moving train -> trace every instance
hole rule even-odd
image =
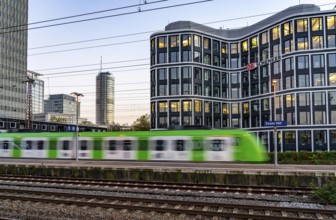
[[[268,154],[264,146],[259,143],[254,135],[244,130],[234,129],[232,130],[176,130],[154,131],[135,131],[113,132],[80,132],[77,142],[75,133],[67,132],[39,133],[0,133],[0,157],[11,158],[29,158],[72,159],[113,160],[167,161],[193,161],[197,162],[208,161],[233,161],[256,162],[263,162],[268,160]]]

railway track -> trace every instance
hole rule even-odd
[[[3,184],[7,182],[25,183],[46,184],[50,186],[53,184],[58,184],[78,186],[104,187],[115,188],[154,189],[180,191],[193,191],[204,192],[237,193],[255,194],[282,195],[287,195],[306,196],[312,192],[312,188],[298,188],[280,187],[258,186],[217,185],[203,184],[183,184],[179,183],[141,182],[137,182],[101,180],[88,180],[80,179],[58,178],[33,177],[19,176],[0,176],[0,184]]]
[[[241,219],[300,219],[310,220],[313,219],[336,219],[336,210],[312,208],[300,208],[257,205],[236,204],[228,203],[219,203],[200,201],[192,201],[145,198],[112,196],[108,195],[96,195],[80,193],[58,192],[47,192],[42,190],[10,189],[0,189],[0,199],[5,200],[16,200],[43,203],[64,204],[68,205],[108,208],[127,210],[139,210],[143,212],[151,212],[164,213],[181,214],[190,216],[219,217],[229,217]]]

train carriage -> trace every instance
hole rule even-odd
[[[193,161],[197,162],[206,161],[235,161],[262,162],[268,160],[266,149],[259,143],[254,135],[244,130],[235,129],[233,130],[179,130],[157,131],[145,131],[137,132],[133,131],[125,132],[81,132],[78,141],[78,159],[111,160],[130,160],[153,161]],[[55,132],[53,133],[0,133],[0,157],[29,158],[70,159],[76,158],[76,140],[73,133],[65,132]]]

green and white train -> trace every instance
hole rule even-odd
[[[78,150],[76,150],[76,143],[75,134],[70,132],[38,133],[0,133],[0,157],[11,158],[27,158],[72,159],[76,158],[76,154],[79,159],[106,160],[130,160],[153,161],[229,161],[263,162],[268,160],[268,154],[264,146],[260,144],[255,136],[246,130],[178,130],[156,131],[138,131],[116,132],[81,132],[78,139]]]

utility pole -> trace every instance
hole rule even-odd
[[[76,159],[77,164],[78,162],[78,130],[79,132],[78,124],[78,120],[79,114],[78,109],[79,111],[78,102],[79,96],[85,97],[84,96],[84,95],[80,93],[74,92],[70,94],[77,96],[76,97],[76,128],[75,143]]]
[[[274,166],[276,167],[278,166],[277,151],[277,127],[275,122],[274,127]],[[274,116],[274,121],[276,121],[276,94],[277,80],[273,80],[272,82],[274,89],[274,114],[273,112]]]
[[[25,128],[28,129],[32,129],[32,118],[33,114],[32,105],[32,88],[35,82],[35,80],[34,79],[27,76],[27,79],[22,82],[27,83],[27,98],[26,96],[27,104],[26,108],[25,123]]]

